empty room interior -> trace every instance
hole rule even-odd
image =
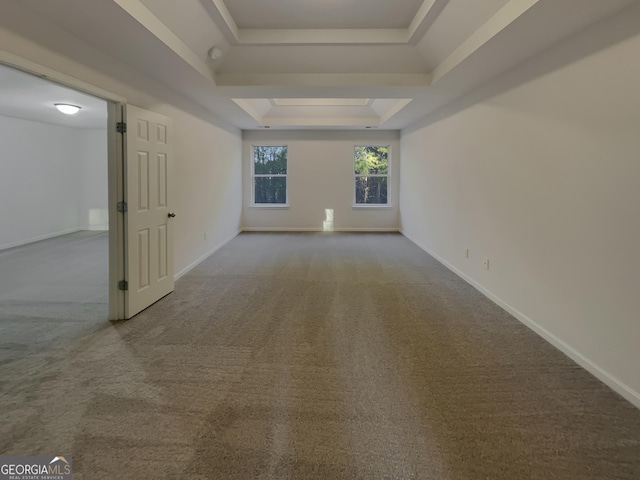
[[[640,2],[636,0],[181,0],[3,0],[0,10],[0,173],[0,460],[3,469],[18,456],[62,458],[76,479],[192,478],[197,479],[640,479],[640,134]],[[78,107],[65,114],[55,104]]]
[[[103,324],[108,312],[107,113],[106,102],[9,67],[0,66],[1,101],[0,116],[3,151],[0,187],[0,201],[5,207],[4,224],[0,237],[0,314],[3,343],[14,347],[2,349],[2,361],[39,350],[64,338],[71,331],[86,330]],[[87,114],[77,118],[62,114],[48,102],[53,99],[58,102],[82,103]]]

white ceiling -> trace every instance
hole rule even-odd
[[[162,83],[241,129],[257,129],[269,124],[275,128],[364,128],[377,118],[379,129],[402,129],[486,83],[490,79],[564,39],[634,4],[639,0],[357,0],[101,0],[2,0],[5,13],[12,8],[26,8],[83,40],[101,52]],[[368,106],[320,105],[273,105],[273,99],[370,99],[379,103],[377,111]],[[99,62],[79,45],[73,52],[74,58],[107,71],[109,62]],[[222,58],[213,62],[206,53],[215,45],[223,51]],[[44,33],[33,41],[52,42]],[[32,28],[32,38],[41,34]]]
[[[0,65],[0,115],[8,117],[76,128],[107,128],[107,106],[104,100],[67,88],[38,77],[7,67]],[[81,110],[76,115],[66,115],[61,113],[55,108],[54,103],[65,103],[80,106]]]

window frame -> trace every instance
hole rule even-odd
[[[260,143],[258,144],[252,144],[250,150],[251,178],[250,177],[251,187],[251,202],[250,207],[255,208],[271,208],[275,209],[288,208],[289,204],[288,173],[289,175],[289,145],[281,143]],[[287,174],[255,174],[255,147],[283,147],[287,149]],[[255,179],[258,178],[273,178],[280,177],[285,178],[285,203],[256,203],[255,194]]]
[[[366,144],[355,144],[353,148],[352,159],[352,164],[353,180],[352,184],[353,194],[353,202],[352,207],[360,209],[365,208],[379,209],[386,208],[392,208],[390,195],[391,187],[391,176],[392,154],[392,149],[391,144],[383,144],[370,143]],[[355,162],[356,158],[355,154],[358,147],[384,147],[388,149],[387,158],[387,174],[357,174],[355,171]],[[387,203],[357,203],[356,193],[357,177],[374,177],[381,178],[383,177],[387,179]]]

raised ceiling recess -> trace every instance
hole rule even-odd
[[[256,120],[260,126],[299,128],[355,127],[374,128],[384,127],[385,123],[412,101],[412,99],[380,99],[358,98],[275,98],[271,99],[233,99],[233,101]]]
[[[448,0],[397,0],[391,1],[371,0],[338,0],[301,2],[296,0],[212,0],[214,18],[230,44],[253,45],[365,44],[414,44],[418,42]]]

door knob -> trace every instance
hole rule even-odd
[[[169,218],[173,218],[177,215],[175,213],[171,212],[169,212],[168,215]]]

